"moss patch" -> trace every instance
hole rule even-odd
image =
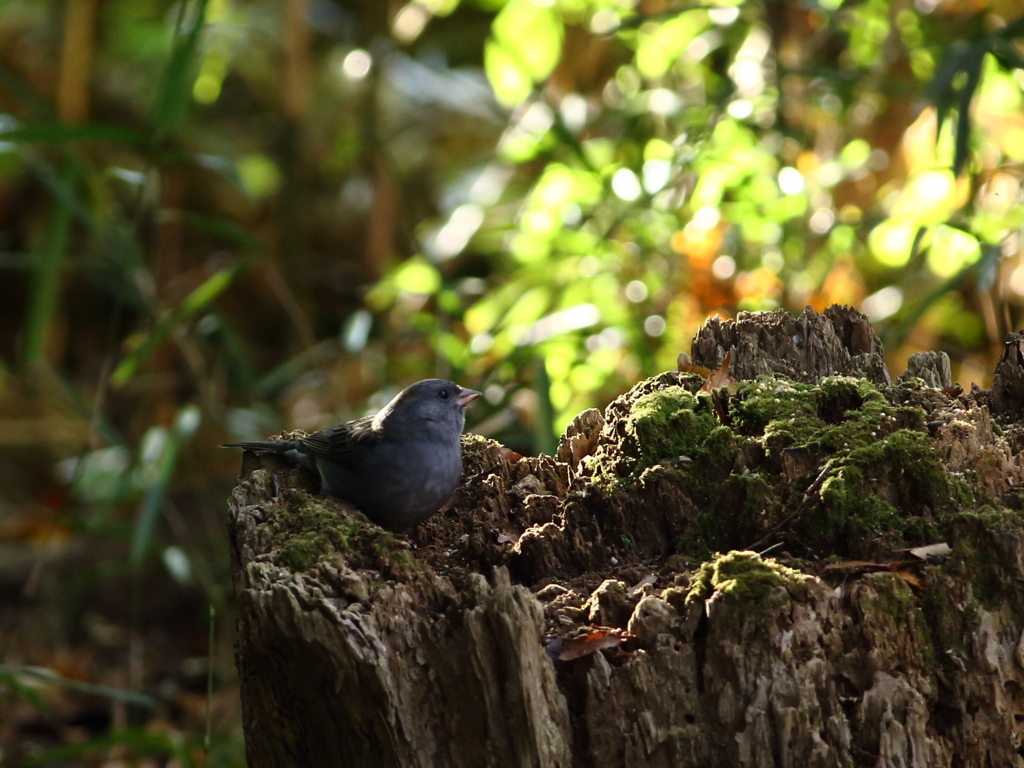
[[[768,376],[738,384],[736,394],[692,392],[690,380],[664,373],[611,404],[597,453],[585,459],[582,473],[611,498],[611,505],[637,505],[636,514],[614,515],[600,521],[603,534],[644,542],[654,534],[673,536],[672,552],[703,559],[711,552],[754,547],[767,536],[793,543],[790,554],[818,558],[832,552],[859,558],[877,557],[882,549],[923,543],[938,536],[942,524],[976,499],[968,482],[948,475],[926,425],[936,407],[935,392],[906,385],[880,390],[866,380],[840,376],[826,377],[811,385]]]
[[[409,563],[408,556],[403,546],[393,534],[353,515],[350,517],[340,513],[334,505],[294,489],[288,489],[283,495],[284,505],[278,509],[271,522],[273,534],[275,560],[293,572],[304,572],[324,560],[343,553],[347,562],[354,567],[388,569]]]
[[[625,423],[625,434],[621,443],[621,451],[632,459],[629,480],[636,480],[645,468],[697,454],[707,437],[717,426],[709,400],[706,396],[697,397],[681,387],[670,387],[643,395],[634,402]]]
[[[782,586],[796,586],[801,583],[803,577],[799,572],[750,551],[733,551],[724,554],[720,554],[700,566],[694,575],[686,599],[687,604],[710,597],[714,593],[721,593],[743,603],[763,604],[764,599],[772,589]]]
[[[1006,563],[1014,561],[1024,525],[1024,513],[1015,510],[999,509],[986,506],[976,510],[966,511],[959,515],[954,526],[955,535],[954,548],[956,555],[962,558],[970,578],[971,589],[973,596],[981,606],[993,611],[1009,598],[1015,598],[1020,602],[1024,602],[1024,591],[1015,572],[1006,568]]]

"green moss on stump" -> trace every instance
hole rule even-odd
[[[342,516],[322,500],[310,496],[304,492],[292,489],[283,494],[283,504],[272,517],[273,541],[273,556],[278,563],[294,572],[305,572],[322,561],[342,555],[352,567],[384,568],[407,564],[410,560],[403,547],[393,534],[363,519]]]
[[[695,396],[686,390],[678,387],[670,387],[643,395],[633,403],[625,426],[626,434],[622,441],[622,452],[636,459],[631,476],[634,480],[648,467],[684,456],[691,456],[699,451],[709,434],[718,426],[707,396]]]
[[[1015,561],[1016,549],[1024,528],[1024,513],[1019,511],[992,507],[986,505],[976,510],[966,511],[959,516],[957,527],[958,539],[954,544],[954,553],[962,558],[971,577],[971,589],[974,597],[980,605],[989,610],[997,609],[1010,595],[1015,595],[1024,603],[1024,590],[1015,571],[1006,568],[1004,563]]]
[[[770,591],[781,586],[798,586],[804,578],[800,572],[782,565],[771,559],[765,559],[756,553],[748,551],[733,551],[723,554],[717,554],[709,561],[701,565],[693,576],[690,590],[686,598],[687,604],[708,598],[714,593],[726,594],[740,603],[763,606]]]
[[[702,559],[711,552],[750,547],[782,523],[781,534],[800,543],[797,552],[841,552],[851,556],[872,557],[878,548],[921,543],[938,536],[942,524],[978,500],[967,481],[948,475],[926,429],[927,413],[917,400],[932,408],[935,392],[922,393],[902,385],[881,391],[867,380],[841,376],[825,377],[813,385],[767,376],[737,384],[735,395],[714,399],[662,374],[655,389],[638,387],[612,406],[607,441],[585,462],[586,472],[604,493],[642,495],[653,479],[672,475],[677,496],[688,497],[676,513],[647,508],[665,523],[638,521],[633,528],[678,530],[680,515],[685,517],[686,529],[675,536],[673,552]],[[663,482],[648,504],[661,505],[672,498]],[[613,519],[607,534],[633,536],[628,524],[621,531]]]

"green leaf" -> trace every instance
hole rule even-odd
[[[498,102],[505,107],[511,109],[525,101],[532,92],[532,83],[529,75],[514,56],[499,44],[489,39],[485,42],[484,55],[484,69]]]
[[[967,157],[970,128],[969,106],[979,81],[984,56],[992,47],[989,39],[969,43],[962,41],[954,42],[938,67],[928,89],[929,95],[936,107],[937,124],[936,143],[946,118],[955,101],[959,112],[957,121],[953,167],[954,176],[958,175]],[[966,72],[966,80],[957,92],[954,87],[957,76]]]
[[[262,153],[254,153],[241,158],[236,163],[237,173],[243,188],[250,197],[257,200],[271,196],[279,190],[282,179],[281,171],[269,155]]]
[[[156,475],[152,481],[140,508],[134,529],[129,561],[132,567],[137,568],[142,564],[149,550],[158,517],[177,467],[183,445],[193,436],[200,422],[200,411],[196,406],[190,405],[179,410],[174,426],[155,461]]]
[[[528,0],[511,0],[499,13],[492,24],[492,35],[499,45],[513,57],[521,67],[538,84],[552,73],[561,55],[564,27],[560,18],[551,8],[541,7]]]
[[[151,697],[146,695],[113,687],[93,684],[64,677],[49,669],[40,667],[14,667],[0,664],[0,680],[7,681],[27,678],[36,682],[75,691],[99,696],[121,702],[154,709],[158,702]]]
[[[935,228],[927,258],[927,263],[932,272],[941,278],[950,278],[966,267],[975,263],[981,256],[981,247],[976,237],[960,228],[947,225],[940,225]]]
[[[441,276],[437,269],[423,257],[413,257],[398,267],[391,277],[396,287],[401,290],[411,293],[430,295],[436,293],[441,287]]]
[[[1024,56],[1011,44],[1006,40],[1000,37],[993,40],[993,53],[1002,66],[1007,70],[1018,69],[1024,69]]]
[[[254,384],[252,390],[257,397],[267,398],[282,390],[307,371],[323,364],[323,361],[337,354],[340,345],[337,339],[327,339],[299,353],[280,365]]]
[[[31,115],[33,120],[43,121],[56,119],[53,107],[51,103],[37,95],[32,87],[28,86],[23,80],[4,64],[0,63],[0,86]],[[15,111],[8,108],[4,108],[8,111]]]
[[[11,130],[0,132],[0,141],[19,143],[44,143],[59,144],[77,141],[99,141],[132,146],[146,146],[150,140],[146,134],[120,126],[101,124],[69,125],[55,123],[51,124],[30,125],[16,128]]]
[[[897,323],[882,335],[883,342],[887,347],[894,348],[899,347],[909,335],[926,311],[944,297],[958,290],[976,266],[971,265],[940,285],[917,302],[901,313]]]
[[[204,214],[193,211],[182,211],[181,220],[186,223],[214,235],[235,245],[250,253],[256,253],[262,250],[262,243],[258,238],[246,229],[222,217]]]
[[[122,360],[111,374],[110,381],[116,387],[122,386],[134,375],[140,365],[148,358],[159,343],[184,321],[204,308],[232,283],[241,268],[241,264],[237,264],[232,267],[220,270],[192,291],[177,307],[165,314]]]
[[[181,768],[193,768],[196,764],[192,761],[190,752],[202,745],[193,739],[181,738],[179,734],[149,731],[138,728],[120,728],[102,736],[61,745],[40,751],[25,760],[24,765],[35,766],[46,766],[103,762],[97,758],[105,756],[115,749],[130,756],[128,764],[152,764],[156,762],[168,762]],[[141,760],[147,756],[151,756],[157,760]],[[211,761],[208,765],[213,766],[218,764]]]
[[[229,159],[218,155],[200,153],[182,159],[193,162],[198,166],[217,173],[238,188],[244,191],[245,187],[237,165]]]
[[[1024,37],[1024,14],[1013,21],[1007,24],[996,32],[995,37],[1003,40],[1007,40]]]
[[[970,103],[979,83],[984,55],[989,49],[988,41],[979,43],[975,43],[972,47],[973,56],[969,59],[965,67],[967,74],[967,82],[960,88],[958,102],[959,110],[953,166],[953,175],[958,177],[967,157],[970,132]]]
[[[896,269],[904,267],[910,260],[914,251],[913,247],[919,236],[919,232],[922,228],[916,220],[906,217],[895,217],[884,220],[868,234],[868,244],[877,261],[883,266]]]
[[[711,26],[706,10],[695,10],[682,13],[676,18],[655,26],[652,32],[645,32],[645,26],[639,34],[636,57],[636,67],[645,78],[654,79],[662,77],[696,37]]]
[[[191,75],[196,63],[196,51],[200,32],[203,26],[206,8],[208,0],[197,0],[193,7],[190,27],[183,34],[180,27],[176,32],[172,55],[160,87],[155,107],[154,120],[158,136],[166,135],[176,126],[185,110],[191,93]],[[182,14],[186,9],[186,2],[182,0]]]
[[[41,250],[33,255],[33,282],[24,332],[23,357],[25,365],[30,366],[36,363],[42,356],[56,306],[60,285],[60,276],[64,266],[72,209],[62,200],[55,198],[47,226],[45,241]],[[70,171],[63,176],[66,181]]]
[[[71,153],[65,155],[61,170],[58,171],[43,161],[32,160],[32,168],[57,203],[66,206],[75,220],[81,224],[92,234],[96,234],[99,228],[95,216],[76,191],[74,182],[83,176],[82,170]]]
[[[554,426],[554,409],[551,396],[551,381],[544,358],[537,357],[534,364],[533,388],[538,397],[537,410],[533,433],[534,451],[539,454],[554,455],[557,445]]]
[[[48,712],[49,708],[35,689],[19,680],[17,674],[17,668],[10,668],[0,665],[0,684],[4,685],[8,690],[16,696],[26,701],[39,712]]]

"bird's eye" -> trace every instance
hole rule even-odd
[[[447,389],[443,389],[438,392],[440,398],[445,400],[449,398],[449,393]]]

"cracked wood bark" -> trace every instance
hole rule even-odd
[[[694,342],[695,359],[712,368],[731,350],[734,373],[784,371],[809,386],[780,379],[740,385],[734,394],[700,395],[700,378],[672,371],[641,383],[602,413],[588,410],[571,424],[555,455],[510,462],[496,444],[473,438],[465,443],[467,478],[453,509],[435,516],[404,538],[384,533],[339,502],[309,496],[309,479],[272,459],[246,458],[229,514],[238,620],[237,654],[250,768],[294,766],[913,766],[1024,766],[1024,464],[1020,424],[1005,420],[997,427],[987,411],[992,398],[1007,413],[1022,362],[1012,338],[1000,363],[1003,384],[998,396],[979,390],[956,399],[913,378],[893,386],[880,366],[881,346],[861,315],[832,307],[823,315],[744,314],[736,324],[710,323]],[[566,652],[597,627],[630,631],[626,643],[595,652]],[[902,548],[931,543],[937,536],[951,545],[949,559],[914,565]],[[937,355],[914,364],[940,384],[947,370]],[[759,540],[770,541],[778,561],[739,551]],[[834,372],[869,376],[882,394],[852,379],[820,377]]]

